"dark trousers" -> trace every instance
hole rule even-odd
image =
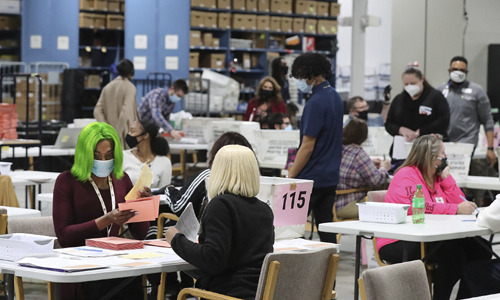
[[[316,225],[318,225],[322,223],[331,222],[333,221],[333,206],[335,201],[335,197],[336,185],[334,186],[318,188],[313,188],[310,200],[309,209],[309,213],[312,210]],[[318,232],[319,236],[321,241],[326,242],[336,243],[336,233]]]
[[[434,289],[433,289],[433,300],[449,299],[453,288],[464,272],[465,267],[470,263],[485,260],[491,259],[491,247],[487,241],[481,238],[464,238],[462,239],[450,240],[446,241],[427,243],[427,253],[431,255],[427,259],[428,263],[438,264],[433,276]],[[413,242],[398,241],[384,246],[379,250],[379,254],[382,259],[390,263],[400,263],[403,259],[403,250],[405,246],[408,252],[407,261],[421,259],[420,248],[420,243]],[[470,292],[466,285],[461,281],[457,297],[459,299],[470,297]]]
[[[477,297],[485,295],[500,293],[500,261],[497,259],[493,260],[487,260],[475,262],[468,265],[465,269],[462,278],[466,286],[470,292],[470,297]]]

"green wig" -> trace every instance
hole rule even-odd
[[[90,177],[94,159],[94,153],[97,145],[100,141],[107,140],[111,143],[112,147],[114,146],[114,168],[113,173],[116,178],[119,179],[123,177],[123,171],[122,167],[123,159],[123,154],[120,140],[116,131],[113,127],[108,124],[101,122],[93,122],[83,128],[79,135],[75,151],[74,163],[71,169],[72,175],[76,177],[79,181],[83,182],[87,181]]]

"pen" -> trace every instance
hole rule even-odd
[[[386,155],[384,153],[383,155],[383,159],[385,162],[386,159]]]
[[[468,201],[464,196],[460,195],[459,195],[465,203],[466,202]],[[480,214],[479,213],[479,211],[476,207],[475,209],[476,213]]]
[[[89,251],[98,252],[102,252],[102,250],[97,249],[81,248],[75,248],[78,250]]]

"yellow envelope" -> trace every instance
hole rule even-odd
[[[153,175],[147,164],[144,164],[142,171],[139,178],[134,186],[125,197],[126,202],[127,201],[139,198],[138,193],[138,192],[142,190],[144,186],[150,187],[153,179]]]

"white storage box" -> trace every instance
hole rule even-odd
[[[10,234],[0,235],[0,260],[15,261],[25,256],[36,255],[51,253],[53,250],[55,237],[46,236],[21,233]]]
[[[217,121],[225,120],[230,121],[234,121],[234,118],[218,118],[200,117],[196,117],[191,119],[182,119],[182,129],[185,135],[185,137],[194,138],[198,139],[198,144],[204,144],[208,143],[212,129],[212,122]]]
[[[408,209],[411,205],[405,204],[388,203],[370,202],[365,202],[363,203],[358,203],[359,215],[359,220],[361,221],[381,223],[391,223],[395,224],[400,223],[405,223]]]
[[[388,155],[391,146],[393,141],[393,137],[388,133],[383,126],[379,127],[372,126],[368,128],[368,136],[366,141],[361,144],[361,146],[366,153],[371,156],[383,156],[384,154]]]
[[[254,133],[255,140],[258,141],[254,150],[259,161],[260,167],[284,169],[286,165],[288,154],[288,148],[296,148],[299,146],[300,138],[299,130],[286,131],[278,130],[256,130]]]
[[[214,142],[223,134],[226,132],[231,131],[239,133],[245,137],[251,145],[254,150],[257,149],[257,142],[254,133],[256,130],[260,130],[260,126],[258,122],[240,121],[213,121],[212,124],[212,130],[211,135],[208,142],[208,150],[210,151]]]
[[[313,184],[313,180],[308,180],[273,177],[266,177],[262,176],[260,179],[260,189],[259,193],[256,197],[270,205],[274,214],[275,239],[289,239],[303,237],[305,233],[305,226],[307,222],[307,217],[309,206],[310,197],[312,192]]]

